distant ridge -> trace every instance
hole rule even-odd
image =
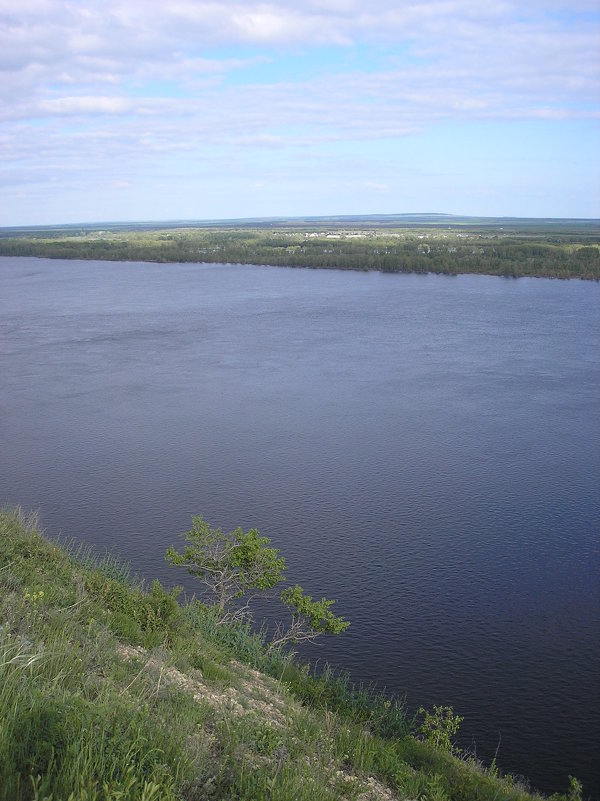
[[[304,228],[309,226],[314,228],[367,227],[385,228],[390,227],[465,227],[497,228],[507,226],[514,228],[551,228],[559,226],[577,227],[600,227],[600,218],[569,218],[501,217],[489,217],[467,216],[433,212],[417,213],[313,216],[295,217],[263,217],[216,219],[186,219],[158,221],[118,221],[88,222],[45,225],[0,227],[0,237],[29,233],[42,234],[48,232],[68,233],[78,231],[134,231],[191,228]]]

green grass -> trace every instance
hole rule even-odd
[[[36,519],[11,508],[0,512],[0,801],[199,801],[203,799],[315,801],[322,799],[453,801],[525,801],[539,797],[471,760],[461,759],[422,740],[400,701],[352,683],[347,676],[302,665],[286,652],[266,653],[263,636],[241,625],[217,626],[210,610],[196,603],[180,606],[177,589],[169,593],[156,581],[147,588],[111,556],[97,557],[88,549],[53,544],[40,533]],[[574,785],[567,795],[555,798],[577,801],[581,794]]]

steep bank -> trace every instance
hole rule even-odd
[[[515,801],[538,798],[499,773],[422,741],[398,702],[350,686],[344,679],[327,674],[318,677],[282,654],[267,656],[259,638],[240,627],[216,626],[210,612],[198,605],[183,606],[156,582],[146,591],[111,559],[97,560],[84,551],[73,555],[42,537],[34,520],[13,509],[0,514],[0,801],[31,799],[51,801],[214,799],[267,799],[316,801],[320,799],[460,801],[493,799]],[[579,796],[575,787],[567,798],[573,801]]]

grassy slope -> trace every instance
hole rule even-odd
[[[459,759],[413,737],[400,704],[353,687],[337,676],[309,676],[307,669],[281,654],[267,658],[259,638],[238,627],[216,627],[210,613],[198,605],[182,607],[157,583],[145,592],[115,562],[94,560],[83,551],[74,557],[39,534],[35,519],[27,519],[17,510],[0,511],[0,801],[31,799],[51,801],[159,801],[213,799],[272,799],[293,801],[331,799],[390,801],[394,799],[522,801],[535,798],[507,778],[501,779],[468,759]]]

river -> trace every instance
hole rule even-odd
[[[176,584],[183,577],[163,559],[195,513],[222,527],[257,527],[287,556],[289,581],[300,582],[308,593],[337,598],[336,611],[353,622],[346,635],[323,642],[309,655],[349,669],[354,678],[406,695],[409,708],[449,703],[464,717],[459,742],[489,763],[498,748],[497,764],[545,791],[566,790],[569,773],[584,781],[584,792],[600,798],[600,591],[600,285],[589,282],[367,273],[229,265],[118,263],[0,258],[0,500],[38,510],[49,534],[75,538],[117,552],[142,574]]]

